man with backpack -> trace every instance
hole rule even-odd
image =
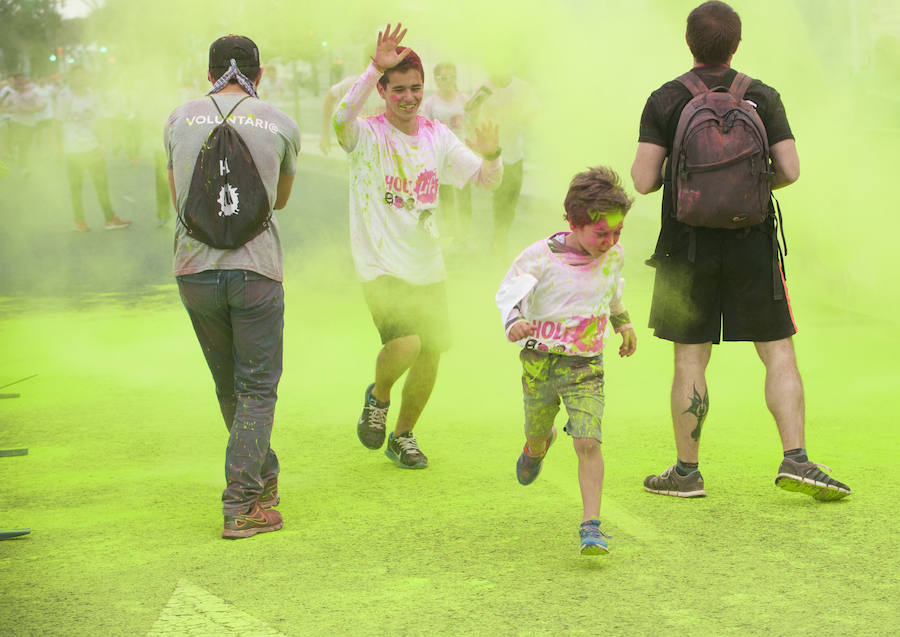
[[[170,188],[178,219],[175,232],[174,270],[181,296],[213,377],[222,415],[230,434],[226,452],[226,487],[223,493],[224,538],[241,538],[282,528],[282,516],[272,508],[278,504],[278,460],[270,445],[277,387],[282,371],[283,316],[282,255],[277,219],[271,213],[286,206],[293,183],[300,140],[298,125],[283,112],[258,98],[256,90],[262,77],[258,47],[249,38],[229,34],[211,43],[208,78],[213,85],[208,95],[174,109],[164,130]]]
[[[671,409],[678,457],[676,465],[643,480],[646,491],[685,498],[706,495],[698,461],[699,436],[710,406],[705,374],[713,343],[725,341],[752,341],[766,369],[765,399],[778,427],[785,455],[774,482],[784,489],[808,494],[818,500],[836,500],[850,494],[850,488],[825,473],[828,468],[809,461],[805,450],[803,389],[791,339],[796,330],[785,285],[771,190],[791,184],[799,178],[799,162],[794,140],[778,91],[731,69],[731,60],[742,37],[739,14],[723,2],[708,1],[693,10],[687,19],[686,40],[695,60],[691,71],[651,93],[641,117],[639,143],[632,171],[635,189],[643,195],[663,188],[661,229],[654,254],[647,263],[657,268],[649,323],[656,336],[674,342],[675,368],[671,397]]]

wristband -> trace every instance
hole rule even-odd
[[[483,159],[487,161],[493,161],[497,159],[501,156],[501,148],[499,147],[498,146],[497,150],[489,155],[483,155]]]
[[[610,321],[615,331],[618,332],[621,328],[631,324],[631,320],[627,311],[622,312],[611,316]]]

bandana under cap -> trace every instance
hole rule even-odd
[[[238,68],[235,59],[231,58],[229,68],[213,85],[211,89],[207,94],[208,95],[219,92],[228,84],[231,79],[236,79],[238,83],[244,91],[254,98],[259,98],[254,85]]]

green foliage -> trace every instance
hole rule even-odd
[[[40,68],[45,58],[45,53],[55,48],[54,39],[59,29],[62,20],[57,10],[57,2],[53,0],[0,0],[0,64],[6,73],[10,73],[23,70],[28,59],[31,66]]]

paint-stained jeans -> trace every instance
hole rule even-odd
[[[569,417],[564,430],[574,438],[593,438],[601,442],[601,424],[605,402],[604,393],[604,375],[601,355],[589,357],[562,355],[523,348],[520,354],[523,369],[522,382],[524,398],[525,432],[527,436],[542,438],[548,436],[560,406],[560,399],[564,404]]]
[[[221,411],[230,435],[226,451],[226,487],[222,496],[224,513],[229,516],[246,512],[261,493],[266,482],[277,477],[279,470],[277,457],[269,445],[279,382],[282,371],[284,300],[282,284],[251,271],[239,270],[207,270],[199,273],[177,277],[181,297],[192,322],[214,380]]]

